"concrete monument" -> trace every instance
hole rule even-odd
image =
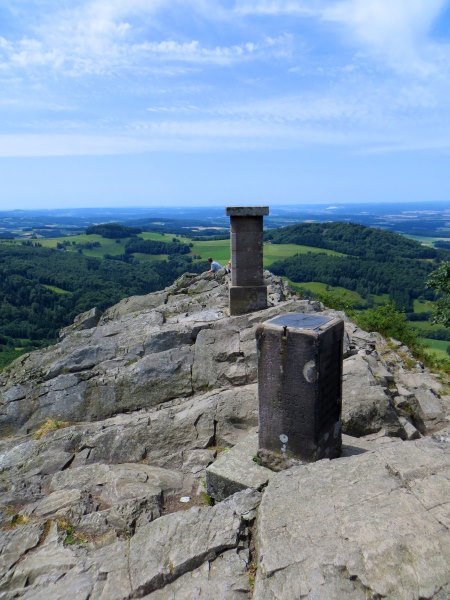
[[[227,207],[226,214],[230,216],[231,232],[231,282],[229,299],[230,315],[238,315],[267,308],[267,287],[264,283],[263,268],[263,216],[269,214],[269,207]]]
[[[340,319],[319,315],[292,313],[273,318],[260,325],[256,332],[258,355],[259,437],[258,455],[263,465],[275,469],[282,469],[299,460],[308,462],[339,456],[341,448],[342,356],[344,325]]]

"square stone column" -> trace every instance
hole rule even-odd
[[[269,214],[269,207],[227,207],[226,214],[230,216],[231,234],[231,260],[230,315],[237,315],[267,308],[267,288],[264,284],[263,265],[263,216]]]
[[[341,446],[342,367],[344,324],[340,319],[319,315],[291,313],[268,320],[257,328],[259,421],[259,456],[263,465],[275,469],[285,468],[291,459],[310,462],[325,458],[339,457]]]

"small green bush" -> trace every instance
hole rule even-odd
[[[363,330],[377,332],[388,338],[394,338],[400,341],[414,351],[419,348],[418,336],[407,321],[405,313],[398,311],[393,303],[389,303],[360,313],[354,316],[357,323]]]

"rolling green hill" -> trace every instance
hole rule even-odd
[[[324,250],[345,253],[335,257],[325,254],[311,254],[292,256],[272,263],[271,268],[274,273],[285,276],[297,283],[302,283],[314,281],[335,287],[345,288],[357,293],[371,305],[376,297],[385,294],[399,309],[408,312],[414,312],[414,301],[421,300],[422,304],[415,306],[423,306],[425,301],[433,300],[435,294],[426,288],[426,279],[436,267],[441,257],[445,256],[441,251],[424,247],[419,243],[394,233],[347,223],[315,223],[295,225],[267,232],[266,236],[273,244],[304,243],[314,244]]]
[[[440,255],[436,249],[425,247],[415,241],[398,234],[383,230],[345,222],[332,222],[328,223],[304,223],[267,231],[265,235],[265,239],[275,244],[298,244],[331,250],[353,256],[385,262],[393,257],[415,259],[435,259]]]

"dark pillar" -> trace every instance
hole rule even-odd
[[[230,293],[230,315],[237,315],[267,308],[267,288],[264,284],[263,267],[263,216],[269,214],[269,207],[227,207],[226,214],[230,216],[231,232],[231,261],[232,265]]]
[[[292,313],[271,319],[259,326],[256,333],[258,352],[259,439],[258,455],[264,465],[274,469],[288,467],[290,459],[312,462],[324,458],[333,458],[339,456],[341,448],[342,360],[344,325],[340,319],[319,315]]]

